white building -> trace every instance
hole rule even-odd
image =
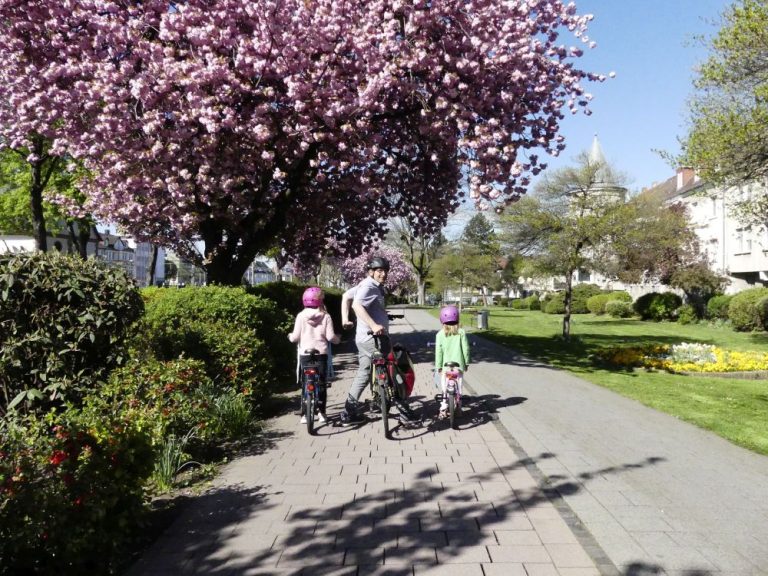
[[[702,252],[706,254],[713,270],[728,277],[730,282],[725,292],[731,294],[756,286],[768,285],[768,231],[763,227],[756,229],[737,220],[733,212],[733,202],[748,199],[754,195],[762,195],[766,193],[765,187],[754,183],[728,188],[718,187],[703,181],[689,168],[680,168],[675,176],[652,188],[665,194],[667,203],[681,202],[687,207],[691,222],[699,239]]]
[[[130,277],[134,278],[138,286],[148,286],[148,269],[150,265],[152,248],[151,244],[104,232],[90,238],[86,247],[86,252],[89,258],[95,258],[105,261],[108,265],[122,268]],[[19,235],[0,236],[0,253],[7,252],[32,252],[36,250],[36,243],[34,237]],[[77,248],[67,235],[49,235],[47,239],[48,249],[68,253],[77,254]],[[164,282],[165,254],[163,249],[159,247],[157,261],[153,278],[155,284]]]

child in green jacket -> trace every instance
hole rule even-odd
[[[459,398],[461,396],[463,377],[463,373],[467,371],[470,360],[470,352],[466,332],[458,326],[459,320],[459,310],[454,306],[446,306],[441,309],[440,320],[443,326],[436,334],[435,347],[435,369],[439,374],[442,393],[442,398],[439,417],[444,419],[447,415],[447,405],[446,389],[447,381],[443,369],[446,362],[453,362],[459,365],[460,376],[457,381]]]

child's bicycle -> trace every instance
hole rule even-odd
[[[448,414],[451,429],[456,429],[456,417],[461,409],[461,392],[458,380],[462,375],[459,364],[454,362],[446,362],[444,365],[444,375],[446,379],[446,389],[445,393],[448,407]]]
[[[318,357],[320,353],[315,349],[309,349],[304,351],[301,357],[302,413],[306,420],[307,430],[310,435],[314,435],[314,422],[318,404],[320,391],[326,385],[321,375],[320,368],[323,361]]]
[[[401,379],[393,377],[397,369],[396,362],[381,351],[380,337],[369,331],[368,334],[373,336],[376,351],[372,354],[372,371],[371,392],[378,391],[378,400],[380,405],[383,430],[385,438],[390,439],[389,416],[389,407],[396,403],[402,416],[411,423],[417,420],[408,407],[404,405],[406,396],[405,384]]]

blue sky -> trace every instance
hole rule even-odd
[[[674,175],[674,168],[652,150],[659,149],[674,153],[679,151],[678,138],[686,134],[687,100],[692,93],[695,66],[706,59],[707,49],[693,38],[698,35],[713,36],[719,28],[720,15],[731,2],[724,0],[575,0],[579,14],[594,14],[594,19],[589,26],[589,38],[597,42],[597,47],[586,51],[583,58],[579,59],[582,69],[606,74],[614,70],[616,77],[601,83],[588,83],[589,90],[594,96],[591,116],[569,115],[563,122],[561,132],[566,138],[568,147],[559,158],[549,160],[549,168],[570,164],[579,152],[589,148],[596,133],[609,163],[627,176],[630,190],[639,190]]]
[[[614,71],[617,76],[602,83],[586,83],[587,90],[595,96],[591,104],[592,116],[567,114],[561,125],[561,133],[566,137],[567,149],[556,158],[546,157],[548,172],[573,163],[579,152],[589,150],[596,133],[607,161],[626,176],[628,189],[635,192],[672,177],[676,169],[653,150],[661,150],[674,154],[679,152],[678,139],[686,134],[687,102],[692,93],[696,66],[707,59],[707,47],[695,37],[712,37],[720,27],[720,15],[731,2],[727,0],[575,0],[578,13],[595,15],[588,32],[589,38],[597,42],[597,47],[584,53],[577,61],[582,69],[607,75]],[[467,221],[475,212],[471,205],[466,204],[450,219],[445,234],[451,238],[460,234]]]

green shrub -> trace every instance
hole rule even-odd
[[[126,360],[125,343],[129,328],[142,313],[143,305],[134,284],[122,271],[92,259],[85,260],[55,253],[0,254],[0,324],[2,328],[2,345],[0,349],[0,390],[4,392],[0,407],[0,412],[23,400],[26,407],[44,411],[66,400],[76,404],[114,368]]]
[[[530,303],[527,298],[517,298],[519,299],[514,299],[510,301],[510,305],[513,310],[519,310],[530,309]]]
[[[682,305],[682,300],[680,296],[672,292],[667,292],[661,293],[651,292],[640,297],[635,301],[633,307],[636,313],[644,320],[651,320],[655,321],[670,320],[674,319],[677,309]]]
[[[630,318],[634,313],[631,302],[629,302],[622,300],[609,300],[605,305],[605,312],[612,317],[617,318]]]
[[[728,317],[734,330],[739,331],[748,331],[765,330],[762,311],[758,306],[759,302],[768,295],[768,288],[762,287],[757,287],[740,292],[734,295],[731,299],[728,306]]]
[[[31,414],[23,419],[7,418],[0,429],[0,575],[37,574],[75,575],[114,573],[130,550],[145,509],[143,487],[153,468],[153,454],[147,433],[132,421],[115,417],[107,412],[78,411],[73,409],[44,418]]]
[[[542,304],[542,311],[548,314],[563,314],[565,311],[564,295],[561,291],[560,293],[556,293],[553,297],[549,298],[546,302]]]
[[[203,361],[186,358],[163,361],[150,357],[130,360],[126,365],[114,371],[98,397],[90,398],[89,402],[106,410],[112,410],[149,432],[152,442],[156,445],[169,435],[184,436],[191,428],[198,428],[200,437],[208,437],[211,417],[210,403],[215,395],[212,383],[205,370]]]
[[[587,305],[587,300],[591,297],[599,293],[600,289],[595,284],[578,284],[573,287],[571,297],[571,314],[584,314],[589,312]],[[565,292],[561,291],[547,296],[549,296],[546,303],[542,309],[549,314],[563,314],[565,311]]]
[[[247,391],[256,407],[262,405],[279,385],[295,381],[295,348],[287,339],[287,333],[293,328],[293,319],[273,301],[248,293],[240,287],[234,288],[210,286],[178,289],[163,289],[161,293],[148,301],[145,321],[144,342],[159,360],[170,360],[183,356],[204,361],[209,376],[222,390],[233,389],[240,392]]]
[[[601,294],[602,290],[597,285],[588,283],[581,283],[573,286],[572,290],[573,300],[576,301],[580,301],[580,306],[587,312],[586,303],[587,299],[595,295]]]
[[[605,313],[605,305],[609,298],[609,293],[603,293],[592,296],[588,298],[586,304],[588,309],[591,313],[599,315]]]
[[[535,294],[530,296],[526,299],[528,306],[526,307],[530,310],[542,310],[542,302],[537,294]]]
[[[677,321],[681,324],[690,324],[698,322],[698,317],[695,309],[691,304],[687,304],[682,306],[678,310],[678,317]]]
[[[284,310],[294,317],[303,309],[302,298],[303,292],[310,285],[306,284],[297,284],[290,282],[269,282],[255,285],[247,288],[247,293],[273,300],[280,309]],[[341,292],[335,289],[322,288],[325,294],[325,306],[333,321],[337,332],[341,332]]]
[[[606,304],[610,301],[622,301],[630,303],[632,302],[632,298],[627,291],[613,291],[591,296],[586,300],[587,309],[594,314],[600,315],[606,313]]]
[[[725,295],[714,295],[707,303],[707,316],[712,319],[728,320],[728,312],[731,296]]]

